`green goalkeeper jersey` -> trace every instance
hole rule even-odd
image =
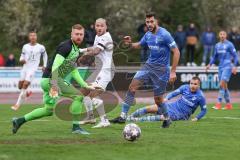
[[[79,50],[78,46],[73,43],[70,39],[63,42],[62,42],[57,46],[56,51],[52,59],[48,61],[47,67],[46,68],[43,74],[43,78],[51,78],[52,73],[52,69],[53,63],[55,59],[57,54],[60,55],[65,58],[62,64],[59,66],[58,71],[59,77],[64,78],[72,71],[77,67],[76,62],[77,59],[79,55]]]
[[[52,84],[57,82],[57,79],[60,78],[64,79],[68,76],[67,75],[71,74],[72,76],[80,86],[85,87],[87,86],[87,84],[82,78],[79,73],[77,69],[77,64],[76,62],[80,54],[78,46],[72,42],[73,41],[69,39],[59,44],[53,57],[54,58],[50,60],[43,74],[43,78],[49,78],[53,79]]]

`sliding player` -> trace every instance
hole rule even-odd
[[[176,101],[172,102],[166,102],[166,104],[168,108],[168,113],[170,117],[170,119],[174,121],[181,120],[188,120],[198,107],[200,106],[201,110],[201,111],[196,117],[191,120],[193,121],[197,121],[199,120],[206,115],[207,111],[207,109],[205,97],[203,93],[200,89],[200,79],[197,77],[193,77],[191,80],[189,85],[182,85],[181,87],[174,91],[170,93],[166,96],[165,101],[167,101],[173,98],[174,97],[181,95]],[[164,118],[159,109],[156,105],[152,105],[150,106],[144,107],[137,110],[133,113],[126,119],[129,121],[160,121],[164,120]],[[148,113],[153,113],[157,115],[151,116],[142,116]]]

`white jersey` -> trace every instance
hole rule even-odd
[[[44,46],[40,44],[36,43],[35,45],[31,45],[30,43],[23,45],[22,52],[20,57],[20,61],[23,60],[27,61],[26,62],[23,66],[23,70],[37,70],[38,67],[40,63],[40,59],[42,55],[43,57],[43,66],[46,67],[47,63],[47,61],[48,57]]]
[[[112,59],[113,51],[113,41],[109,32],[106,32],[106,33],[100,36],[96,35],[94,43],[94,46],[99,48],[101,49],[100,53],[96,55],[95,64],[96,62],[96,67],[101,67],[103,69],[110,69],[110,70],[114,67],[113,62],[113,57]]]

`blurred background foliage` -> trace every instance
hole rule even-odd
[[[140,24],[144,23],[144,16],[146,11],[155,11],[160,21],[160,25],[167,28],[170,32],[174,32],[178,24],[183,24],[186,28],[190,22],[194,22],[196,25],[199,31],[203,31],[206,26],[208,25],[212,26],[214,31],[217,32],[221,28],[229,29],[234,26],[240,27],[240,18],[237,17],[240,15],[240,0],[154,0],[98,0],[0,0],[0,52],[6,56],[10,53],[14,53],[18,58],[23,44],[27,43],[27,35],[30,30],[35,30],[38,34],[39,42],[45,45],[49,55],[53,54],[54,51],[57,44],[70,37],[71,26],[76,23],[80,23],[86,28],[95,21],[96,18],[102,17],[107,19],[109,25],[109,29],[117,46],[121,46],[120,39],[125,35],[132,35],[136,41],[138,40],[137,29]],[[126,51],[120,47],[116,47],[114,54],[129,54],[129,61],[133,62],[140,57]],[[119,60],[117,63],[121,63],[123,61]]]

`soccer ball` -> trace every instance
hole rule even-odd
[[[125,140],[130,141],[134,141],[136,140],[140,137],[141,133],[141,129],[138,127],[139,126],[133,123],[129,123],[131,124],[128,124],[124,127],[123,134]]]

